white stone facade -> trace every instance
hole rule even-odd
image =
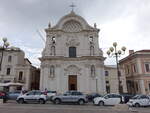
[[[104,62],[105,58],[103,56],[102,50],[99,49],[98,38],[99,29],[96,28],[96,24],[93,28],[80,16],[79,16],[73,12],[71,12],[71,13],[61,18],[59,22],[54,26],[52,28],[50,24],[49,23],[49,28],[45,29],[47,37],[46,38],[46,43],[42,53],[42,57],[40,58],[41,62],[41,68],[40,85],[40,89],[43,90],[46,88],[49,90],[55,90],[59,93],[62,93],[69,90],[76,90],[81,91],[86,93],[97,92],[103,94],[105,93],[105,85],[104,66]]]

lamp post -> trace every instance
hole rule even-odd
[[[121,83],[119,82],[121,82],[120,78],[120,74],[119,67],[118,57],[120,57],[120,56],[125,54],[126,47],[123,46],[121,49],[122,50],[117,50],[117,44],[118,43],[114,42],[112,48],[111,46],[107,52],[107,55],[110,57],[115,57],[116,61],[117,69],[118,83],[118,89],[119,93],[123,93],[121,91]],[[123,52],[123,53],[122,54],[122,52]]]
[[[5,50],[8,48],[9,44],[7,41],[7,38],[3,38],[2,41],[3,39],[3,45],[1,46],[0,47],[1,56],[0,61],[0,72],[2,68],[3,55]],[[2,80],[2,74],[1,76],[1,82]]]

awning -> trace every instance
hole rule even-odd
[[[6,87],[5,86],[7,87],[8,86],[23,86],[25,84],[19,83],[10,82],[8,83],[0,83],[0,86]]]

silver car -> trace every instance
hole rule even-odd
[[[52,99],[53,103],[57,104],[64,103],[77,103],[81,105],[82,105],[88,102],[86,97],[87,96],[81,93],[82,92],[74,91],[69,91],[67,92],[62,95],[57,95],[52,97]]]
[[[30,91],[24,94],[17,97],[16,101],[21,104],[31,102],[37,102],[41,104],[45,104],[45,103],[47,100],[47,96],[42,93],[43,92],[36,90],[32,90],[34,91]]]

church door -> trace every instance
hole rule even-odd
[[[69,90],[77,90],[77,75],[69,75],[68,78],[68,86]]]

